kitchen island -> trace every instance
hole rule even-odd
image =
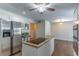
[[[25,56],[51,56],[53,54],[54,48],[54,40],[55,38],[51,36],[46,36],[44,40],[44,38],[40,38],[35,41],[29,41],[31,42],[25,41],[23,41],[22,48],[22,55]],[[39,39],[40,39],[40,40],[39,41]],[[37,42],[38,41],[40,42]],[[35,44],[35,42],[36,42],[36,43]]]

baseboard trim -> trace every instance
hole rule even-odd
[[[74,40],[69,40],[63,39],[65,40],[56,38],[56,40],[60,40],[67,41],[71,41],[72,42]]]
[[[74,56],[77,56],[76,52],[75,52],[73,48],[73,52]]]

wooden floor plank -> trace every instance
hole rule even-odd
[[[60,40],[55,40],[55,50],[53,54],[53,56],[73,56],[73,42]]]

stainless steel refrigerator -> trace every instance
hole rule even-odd
[[[20,52],[21,52],[22,48],[22,44],[21,31],[21,23],[19,22],[11,21],[11,38],[10,36],[11,40],[10,43],[11,41],[11,45],[10,49],[11,47],[11,53],[10,51],[11,55],[14,55]]]
[[[21,39],[22,41],[21,34],[21,23],[19,22],[12,21],[8,21],[0,19],[0,55],[4,55],[2,56],[6,55],[4,56],[13,55],[14,55],[20,52],[21,52],[22,48],[22,43]]]

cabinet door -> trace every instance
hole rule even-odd
[[[43,45],[44,46],[39,47],[37,53],[38,51],[38,56],[50,56],[50,41],[49,41],[47,42]]]
[[[53,37],[50,41],[50,55],[52,55],[54,51],[54,39]]]
[[[26,44],[22,44],[22,56],[37,56],[38,55],[37,52],[37,48],[30,46]]]

